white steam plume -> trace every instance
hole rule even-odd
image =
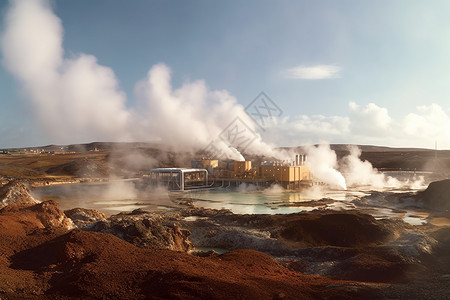
[[[154,65],[148,72],[148,76],[136,85],[137,107],[128,108],[126,94],[120,90],[118,81],[112,69],[98,64],[96,59],[93,55],[82,54],[70,59],[64,57],[63,43],[63,30],[61,21],[53,12],[48,0],[12,0],[5,19],[5,29],[1,37],[1,47],[4,65],[22,84],[24,96],[32,106],[37,121],[51,135],[53,143],[76,143],[92,141],[159,141],[163,144],[171,146],[175,150],[193,151],[200,150],[216,140],[221,132],[237,118],[248,126],[251,137],[256,139],[245,150],[250,153],[273,156],[284,160],[283,154],[274,150],[272,146],[262,142],[253,122],[235,98],[225,91],[210,91],[203,81],[187,82],[177,89],[171,87],[171,70],[162,63]],[[218,142],[213,145],[226,157],[241,160],[242,156],[236,149],[230,148],[230,143]]]
[[[307,147],[306,150],[308,156],[307,165],[315,177],[328,184],[337,188],[347,189],[346,183],[345,179],[341,173],[336,169],[338,165],[336,153],[332,150],[328,144],[319,144],[321,145]]]
[[[62,39],[63,31],[60,20],[54,15],[47,1],[39,0],[11,1],[11,7],[6,16],[6,29],[2,35],[1,46],[5,66],[23,85],[24,96],[29,100],[37,116],[39,122],[60,141],[79,140],[85,136],[90,139],[103,140],[105,136],[119,136],[126,139],[127,133],[127,124],[131,115],[125,108],[126,99],[123,93],[118,90],[118,83],[111,69],[98,65],[94,56],[82,54],[76,59],[63,59]]]
[[[381,173],[375,168],[372,165],[369,161],[363,161],[360,159],[361,151],[357,146],[349,146],[350,155],[343,157],[339,163],[340,169],[344,175],[348,186],[358,187],[359,186],[366,186],[378,190],[388,188],[400,188],[405,187],[416,188],[423,185],[423,177],[416,178],[412,180],[408,179],[402,180]]]
[[[350,154],[344,157],[340,162],[340,169],[343,173],[346,179],[348,186],[368,186],[372,187],[376,189],[388,187],[395,187],[399,185],[399,181],[396,179],[385,175],[379,172],[372,165],[369,161],[363,161],[360,159],[361,151],[358,147],[354,146],[349,147]]]

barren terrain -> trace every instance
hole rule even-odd
[[[239,215],[227,210],[218,210],[195,207],[190,199],[177,199],[177,209],[150,211],[137,210],[108,216],[100,212],[82,208],[61,211],[54,200],[41,202],[30,195],[29,188],[57,183],[106,180],[116,178],[141,177],[149,168],[157,166],[186,166],[192,157],[189,153],[175,155],[146,144],[116,144],[94,143],[67,147],[62,151],[60,146],[45,146],[42,153],[25,153],[12,149],[6,154],[0,154],[0,280],[0,298],[5,299],[228,299],[368,298],[375,299],[448,299],[450,282],[450,180],[432,183],[425,192],[404,194],[373,194],[359,200],[363,202],[372,197],[385,197],[387,201],[410,201],[411,205],[429,214],[427,225],[414,226],[397,219],[375,218],[361,210],[339,211],[316,211],[285,215]],[[435,152],[431,150],[363,147],[362,157],[381,169],[434,171],[437,177],[445,177],[448,170],[450,154],[447,150]],[[338,156],[346,155],[346,150],[343,146],[335,145]]]

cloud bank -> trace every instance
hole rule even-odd
[[[272,142],[286,146],[292,146],[304,144],[313,144],[325,141],[329,143],[368,144],[385,146],[434,148],[436,141],[439,149],[450,149],[450,111],[436,104],[427,105],[416,107],[413,112],[405,113],[403,117],[395,118],[391,117],[388,110],[373,103],[362,106],[350,101],[347,116],[301,115],[284,118],[270,124],[263,137]]]

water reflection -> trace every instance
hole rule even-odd
[[[378,218],[400,218],[413,225],[421,225],[426,223],[427,214],[409,210],[385,199],[384,193],[373,194],[370,192],[357,189],[349,190],[328,190],[322,186],[316,186],[310,189],[299,191],[286,191],[270,189],[265,191],[258,191],[240,192],[227,189],[208,191],[199,191],[182,194],[170,194],[166,191],[141,191],[136,189],[134,183],[130,181],[112,181],[107,183],[57,185],[38,188],[32,192],[35,197],[42,200],[54,199],[58,201],[62,210],[80,207],[94,209],[102,211],[107,214],[116,214],[121,211],[129,211],[140,208],[147,210],[166,210],[178,206],[172,200],[180,197],[192,199],[194,206],[218,209],[228,209],[238,214],[284,214],[323,209],[344,210],[357,208],[369,213]],[[353,200],[365,197],[363,202]]]

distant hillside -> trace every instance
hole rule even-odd
[[[37,177],[57,176],[70,177],[74,176],[91,177],[107,177],[113,174],[129,177],[137,176],[152,167],[189,167],[191,160],[198,159],[203,155],[186,152],[180,152],[176,153],[158,144],[146,143],[121,143],[93,142],[93,143],[69,145],[50,145],[38,147],[31,147],[26,149],[7,149],[8,154],[0,152],[0,176],[36,178]],[[437,151],[429,149],[411,148],[394,148],[369,145],[357,145],[362,150],[361,159],[371,162],[374,167],[383,170],[415,170],[445,172],[450,172],[450,150],[441,150]],[[339,159],[349,154],[348,145],[342,144],[335,144],[330,146],[335,152]],[[268,158],[244,153],[245,157],[256,164]],[[306,153],[302,147],[285,148],[291,149],[300,153]],[[45,154],[36,155],[42,152]]]
[[[128,143],[124,142],[93,142],[89,143],[80,144],[60,145],[56,145],[36,146],[20,148],[10,148],[2,149],[0,150],[14,151],[18,151],[26,149],[27,151],[34,150],[42,150],[46,152],[56,151],[66,151],[81,152],[98,150],[99,151],[109,151],[117,149],[132,149],[147,148],[163,149],[162,145],[152,143],[136,142],[132,142]]]
[[[147,149],[151,148],[160,150],[164,150],[170,148],[161,144],[140,142],[92,142],[90,143],[63,145],[57,145],[35,146],[20,148],[10,148],[0,149],[0,150],[17,151],[25,149],[30,150],[58,151],[65,150],[78,152],[99,150],[100,151],[107,151],[119,149]],[[356,146],[364,152],[403,152],[426,151],[434,151],[433,149],[417,148],[399,148],[382,146],[368,145],[338,144],[331,144],[330,147],[332,150],[340,152],[343,151],[348,152],[348,146]],[[297,147],[281,147],[281,149],[297,149],[301,152],[303,150],[303,146],[299,146]]]
[[[400,151],[402,152],[423,151],[431,151],[431,149],[419,148],[399,148],[382,146],[366,145],[354,145],[361,149],[364,152],[396,152]],[[330,148],[336,151],[347,151],[348,147],[352,145],[348,144],[332,144],[331,143]]]

